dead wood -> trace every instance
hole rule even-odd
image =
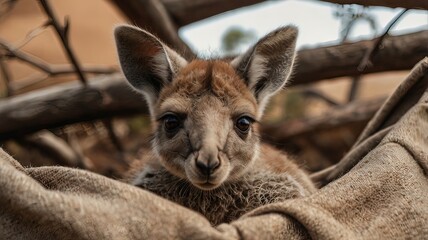
[[[5,99],[0,101],[0,140],[12,138],[47,128],[52,128],[78,122],[107,118],[115,116],[148,113],[142,97],[130,90],[120,74],[114,74],[89,81],[89,87],[83,87],[73,83],[56,86]],[[359,73],[357,68],[366,51],[371,45],[371,41],[362,41],[355,43],[307,50],[303,50],[298,53],[299,59],[292,82],[290,86],[315,82],[323,79],[351,75]],[[386,38],[383,46],[372,60],[373,66],[367,68],[364,73],[410,69],[419,59],[428,54],[428,30],[416,33]]]
[[[397,36],[389,36],[383,39],[380,49],[375,56],[371,57],[371,65],[360,70],[358,68],[362,59],[365,57],[367,50],[372,48],[373,44],[377,41],[376,39],[338,45],[298,51],[297,67],[292,81],[290,85],[310,83],[323,79],[327,79],[345,76],[355,76],[364,73],[373,73],[387,71],[404,70],[411,69],[415,64],[428,55],[428,31],[421,31],[419,32]]]
[[[114,75],[99,77],[88,82],[88,86],[84,87],[77,83],[73,83],[63,84],[17,96],[6,99],[0,101],[0,140],[18,136],[47,128],[52,128],[78,122],[109,118],[113,116],[119,116],[140,113],[147,113],[147,108],[141,96],[131,90],[125,82],[120,74],[114,74]]]
[[[163,3],[178,27],[182,27],[183,26],[224,12],[243,7],[263,2],[263,0],[242,0],[238,1],[222,0],[161,0]]]
[[[178,29],[175,23],[171,18],[168,11],[160,0],[133,1],[125,0],[111,0],[132,23],[147,30],[156,35],[168,45],[174,48],[186,58],[191,59],[195,57],[192,51],[189,47],[178,35]],[[193,13],[187,15],[192,15]]]
[[[428,10],[428,1],[424,0],[404,0],[406,1],[400,0],[321,0],[323,1],[332,3],[343,4],[357,4],[367,6],[380,6],[394,8],[399,8],[418,9],[423,9]]]
[[[63,139],[56,136],[51,132],[46,130],[43,130],[36,133],[17,140],[18,143],[26,148],[28,147],[35,148],[46,156],[50,157],[50,159],[54,160],[56,164],[64,166],[84,168],[89,169],[85,163],[86,161],[84,156],[77,151],[76,151],[65,141]]]
[[[312,135],[320,131],[328,131],[335,128],[362,122],[367,122],[375,113],[386,99],[385,96],[374,100],[353,102],[344,106],[335,108],[331,111],[326,113],[321,116],[307,119],[298,119],[274,125],[267,125],[262,127],[263,138],[268,141],[272,141],[276,143],[283,143],[302,136]]]

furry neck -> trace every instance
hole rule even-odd
[[[202,190],[194,186],[185,179],[181,179],[171,174],[163,168],[147,174],[140,182],[138,186],[150,191],[172,201],[201,213],[214,225],[235,220],[245,213],[258,207],[266,204],[283,201],[287,199],[305,196],[309,193],[292,177],[287,173],[276,174],[264,171],[251,171],[246,173],[238,180],[226,182],[219,187],[209,191]]]

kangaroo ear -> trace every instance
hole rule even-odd
[[[188,63],[187,61],[177,53],[165,45],[157,38],[148,32],[133,26],[127,25],[122,25],[115,28],[114,33],[120,64],[123,72],[130,85],[138,91],[144,94],[151,110],[156,102],[162,87],[170,83],[177,72]]]
[[[290,26],[280,28],[270,33],[261,39],[251,48],[245,53],[232,60],[231,64],[246,82],[247,85],[256,98],[260,107],[260,117],[269,98],[283,87],[287,81],[290,75],[294,61],[295,55],[295,48],[298,31],[296,27]]]

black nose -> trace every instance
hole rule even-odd
[[[220,161],[216,160],[217,161],[203,162],[205,161],[196,160],[196,166],[199,170],[202,173],[207,176],[211,175],[219,166],[220,165]]]

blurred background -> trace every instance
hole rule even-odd
[[[338,162],[352,145],[366,124],[387,97],[406,76],[412,66],[428,54],[428,4],[423,1],[384,1],[380,0],[358,1],[272,1],[250,0],[235,1],[221,0],[77,0],[73,1],[0,0],[0,145],[25,166],[62,165],[83,168],[119,179],[132,162],[150,149],[150,122],[145,105],[141,98],[127,88],[118,66],[112,31],[116,24],[129,23],[148,29],[189,59],[197,56],[203,58],[234,56],[244,51],[261,37],[278,27],[291,24],[299,27],[298,56],[296,71],[287,89],[273,99],[267,110],[262,129],[262,139],[290,153],[296,161],[314,173]]]

